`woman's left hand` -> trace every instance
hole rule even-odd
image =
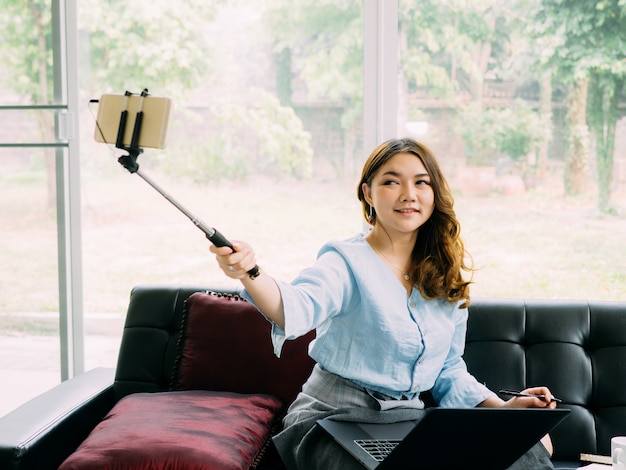
[[[538,397],[518,397],[516,396],[511,398],[503,404],[504,407],[519,408],[556,408],[557,402],[553,399],[554,397],[548,387],[534,387],[525,389],[520,393],[531,395],[535,395]]]

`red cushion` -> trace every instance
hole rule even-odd
[[[251,467],[269,439],[276,416],[282,405],[278,398],[261,395],[246,395],[200,391],[183,392],[141,393],[130,395],[120,400],[80,446],[61,466],[58,470],[124,470],[128,469],[175,470],[214,470],[247,469]]]
[[[210,293],[195,293],[186,300],[177,360],[171,390],[189,390],[196,389],[268,394],[277,396],[287,404],[293,401],[311,372],[314,362],[308,355],[308,345],[314,337],[314,332],[292,341],[286,341],[279,360],[274,354],[270,334],[272,325],[258,311],[255,306],[238,296]]]

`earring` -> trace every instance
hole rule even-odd
[[[374,215],[374,211],[372,206],[370,204],[369,209],[368,222],[370,225],[374,225],[374,219],[375,221]]]

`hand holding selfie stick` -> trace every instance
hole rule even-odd
[[[143,117],[143,109],[142,111],[143,98],[148,95],[148,90],[144,89],[141,93],[141,96],[130,145],[128,147],[123,144],[126,124],[128,117],[128,112],[127,107],[128,97],[133,94],[127,91],[124,108],[121,114],[116,143],[116,147],[128,152],[128,154],[120,157],[117,161],[131,173],[135,173],[144,180],[187,217],[198,227],[215,246],[220,247],[226,246],[235,251],[231,242],[215,229],[206,225],[193,215],[149,178],[140,171],[137,161],[138,156],[144,151],[138,145]],[[247,272],[251,279],[255,279],[261,273],[257,265]]]

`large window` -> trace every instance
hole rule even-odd
[[[263,269],[286,281],[314,261],[318,248],[329,239],[348,237],[364,228],[355,188],[363,159],[382,138],[409,135],[426,141],[439,156],[455,195],[464,238],[476,268],[473,296],[555,297],[626,300],[626,219],[626,151],[623,89],[616,89],[617,105],[599,124],[593,107],[599,72],[608,84],[619,67],[586,70],[575,41],[586,42],[560,23],[562,15],[594,16],[551,0],[512,2],[504,0],[468,1],[380,0],[317,1],[269,0],[246,2],[217,0],[145,1],[92,0],[40,2],[2,9],[3,87],[0,96],[1,129],[0,218],[2,267],[0,273],[0,373],[16,386],[3,389],[1,414],[75,372],[98,366],[114,367],[130,289],[137,284],[187,284],[205,287],[235,285],[218,270],[203,234],[181,213],[137,175],[131,174],[116,161],[124,152],[94,140],[97,101],[104,93],[148,92],[174,100],[166,149],[145,149],[138,159],[141,171],[198,218],[231,238],[253,244]],[[606,64],[624,59],[623,52],[599,48],[604,30],[593,26],[590,43]],[[617,125],[612,152],[600,152],[599,129],[610,130]],[[623,23],[615,31],[626,31],[624,8],[609,0],[605,13]],[[39,58],[24,55],[38,49]],[[71,146],[80,144],[80,155]]]
[[[0,262],[0,370],[5,386],[1,396],[0,415],[83,369],[80,248],[79,147],[73,119],[77,109],[75,47],[71,32],[76,30],[74,18],[75,9],[67,8],[64,1],[34,1],[29,3],[9,2],[0,9],[0,58],[2,63],[0,105],[0,162],[4,170],[0,173]]]

